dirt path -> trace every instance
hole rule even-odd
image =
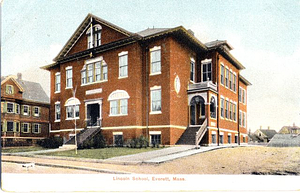
[[[149,165],[145,164],[139,165],[121,165],[97,163],[92,163],[80,161],[71,161],[23,157],[9,156],[2,156],[3,161],[8,160],[13,161],[22,160],[25,162],[29,162],[55,164],[92,168],[126,172],[132,173],[151,174],[266,174],[289,175],[300,175],[300,148],[283,148],[261,147],[239,147],[237,148],[228,148],[216,150],[195,155],[156,165]],[[11,167],[10,164],[4,162],[2,166],[2,171],[5,173],[29,172],[25,170],[16,170]],[[63,168],[57,168],[54,170],[50,170],[43,168],[37,168],[33,173],[39,173],[43,170],[43,173],[60,173]],[[76,171],[76,173],[84,173],[88,172],[92,173],[92,171]]]

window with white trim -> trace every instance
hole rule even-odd
[[[245,105],[246,98],[245,100],[246,96],[246,92],[243,88],[242,93],[242,101]]]
[[[10,113],[14,113],[14,103],[11,103],[7,102],[7,112]]]
[[[110,116],[117,116],[128,115],[128,99],[130,98],[127,92],[123,90],[116,90],[109,95],[108,100],[109,102],[110,100]]]
[[[127,52],[122,52],[118,54],[119,56],[119,76],[120,78],[127,77],[128,77],[128,52],[126,51]]]
[[[161,48],[160,46],[156,46],[151,49],[150,50],[150,62],[151,74],[160,74],[161,72]]]
[[[36,134],[41,133],[41,125],[36,123],[34,123],[33,126],[32,132]]]
[[[247,113],[243,112],[243,117],[242,126],[245,127],[246,127],[246,114]]]
[[[22,114],[25,115],[30,115],[30,107],[27,105],[23,105],[22,108],[22,112],[23,110]]]
[[[86,33],[87,34],[87,38],[88,46],[87,44],[88,49],[91,48],[96,47],[101,45],[101,37],[102,27],[98,24],[94,25],[91,29],[90,27]]]
[[[149,132],[150,136],[150,143],[153,145],[161,144],[161,131],[151,131]]]
[[[13,132],[14,130],[14,122],[12,121],[7,121],[7,132]]]
[[[191,59],[190,64],[190,80],[194,82],[195,82],[195,60],[193,59]]]
[[[79,105],[81,104],[79,100],[76,98],[72,97],[70,98],[65,102],[66,112],[66,120],[79,119]]]
[[[221,78],[221,84],[224,85],[225,72],[225,68],[223,64],[221,64],[221,74],[220,72],[221,76],[220,80]]]
[[[237,75],[233,74],[233,91],[236,92],[236,76]]]
[[[55,92],[57,93],[61,91],[61,76],[59,72],[55,74]]]
[[[16,114],[20,114],[20,105],[18,104],[15,105],[15,110]]]
[[[221,98],[221,117],[224,118],[224,98]]]
[[[40,108],[38,107],[34,107],[33,114],[35,116],[40,116]]]
[[[61,115],[61,113],[60,102],[56,102],[55,105],[55,121],[60,121]]]
[[[236,104],[233,104],[233,120],[236,121],[236,112],[237,108]]]
[[[229,119],[232,120],[233,120],[233,112],[232,107],[233,105],[230,101],[229,106]]]
[[[219,138],[220,142],[220,144],[223,144],[224,142],[224,138],[223,134],[220,134]]]
[[[30,124],[28,123],[23,123],[21,124],[22,128],[22,133],[29,133],[30,131]]]
[[[239,111],[239,125],[242,126],[242,111]]]
[[[101,58],[103,57],[101,57],[91,60],[87,60],[86,63],[81,71],[81,84],[83,85],[92,83],[97,82],[99,82],[107,80],[107,65],[103,59]]]
[[[229,81],[229,70],[227,67],[225,70],[226,75],[225,73],[225,86],[228,87]]]
[[[226,100],[225,103],[225,118],[228,119],[229,117],[229,101]]]
[[[72,82],[73,74],[72,67],[67,67],[66,70],[66,88],[72,88],[73,86]]]
[[[150,92],[151,98],[151,112],[161,112],[161,87],[153,87]]]
[[[211,59],[209,60],[205,60],[201,62],[202,64],[202,81],[209,81],[207,80],[211,81],[212,79],[212,66]]]
[[[215,97],[212,96],[210,102],[210,114],[211,118],[216,118],[216,102]]]
[[[227,138],[228,144],[231,144],[232,141],[231,136],[232,135],[228,134],[228,140]]]
[[[233,89],[233,74],[231,70],[229,73],[229,87],[232,91]]]
[[[6,85],[6,94],[10,95],[14,94],[14,87],[11,85]]]

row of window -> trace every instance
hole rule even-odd
[[[20,131],[20,125],[21,127],[21,132],[24,133],[31,133],[37,134],[41,133],[41,124],[35,123],[22,123],[15,121],[5,121],[1,123],[2,132],[14,132],[19,133]]]
[[[32,111],[32,116],[38,117],[42,114],[41,113],[40,107],[32,106],[34,107],[28,106],[30,105],[21,105],[16,103],[10,102],[1,102],[3,107],[2,112],[3,113],[9,113],[20,114],[30,116]],[[32,110],[31,109],[32,107]]]
[[[126,93],[120,97],[109,99],[110,103],[110,116],[115,116],[128,115],[128,100],[129,96],[127,92],[125,91],[121,91]],[[150,94],[151,100],[150,98],[151,106],[151,114],[161,113],[161,87],[159,86],[155,86],[150,89]],[[73,119],[79,119],[79,103],[69,103],[71,104],[66,106],[66,120]],[[61,107],[60,102],[56,102],[55,105],[55,121],[60,121],[61,117]]]
[[[240,87],[239,88],[239,102],[246,104],[246,90],[244,88]]]
[[[246,127],[246,112],[244,112],[240,110],[239,113],[239,125],[243,127]]]
[[[236,74],[233,71],[226,67],[222,64],[221,65],[221,74],[220,72],[221,79],[220,77],[221,81],[221,84],[233,91],[236,92],[237,78]]]
[[[101,56],[97,58],[89,60],[87,60],[86,63],[81,71],[81,84],[84,85],[91,83],[104,81],[108,81],[108,68],[106,63]],[[150,49],[150,57],[151,75],[160,74],[161,72],[161,49],[160,45]],[[119,78],[124,78],[128,77],[128,51],[124,51],[118,54],[119,58]],[[66,68],[66,89],[73,87],[73,70],[71,66]],[[59,72],[55,74],[55,92],[58,93],[61,91],[61,75]]]
[[[235,102],[232,102],[227,99],[221,98],[221,117],[224,118],[229,119],[233,121],[236,121],[236,119],[237,113],[236,115],[237,110],[237,106]]]
[[[211,133],[212,140],[212,144],[216,144],[217,142],[216,135],[214,132],[212,135]],[[220,144],[224,144],[224,135],[222,134],[220,134],[219,138],[219,142]],[[227,143],[230,144],[232,143],[232,135],[230,134],[228,134],[227,137]],[[234,141],[233,143],[238,143],[238,135],[235,135],[234,137]],[[243,136],[242,140],[244,140],[241,142],[246,143],[246,136]]]

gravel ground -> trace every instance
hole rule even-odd
[[[97,163],[93,163],[77,161],[56,160],[33,158],[10,156],[2,156],[2,160],[19,160],[38,163],[38,162],[64,165],[68,165],[108,170],[145,174],[244,174],[267,175],[300,175],[300,148],[298,147],[281,148],[265,147],[261,147],[244,147],[228,148],[216,150],[182,158],[172,161],[156,165],[149,165],[145,164],[139,165],[121,165]],[[2,162],[2,172],[7,173],[52,173],[56,174],[69,172],[72,173],[96,173],[91,171],[47,167],[37,166],[27,169],[20,167],[20,164]]]

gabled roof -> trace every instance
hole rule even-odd
[[[273,138],[274,135],[277,134],[276,130],[266,129],[260,129],[260,130],[263,134],[267,136],[268,140],[269,139]]]
[[[280,133],[284,132],[282,131],[286,129],[286,131],[287,129],[289,133],[292,133],[292,130],[299,130],[300,132],[300,127],[299,127],[295,125],[291,126],[284,126],[280,129],[279,133]]]
[[[152,35],[166,31],[170,30],[172,28],[149,28],[142,31],[138,32],[137,33],[137,34],[143,37],[149,36]]]
[[[15,76],[11,75],[8,76],[4,77],[6,76],[1,76],[1,85],[5,84],[8,80],[12,80],[14,82],[21,92],[24,92],[24,90],[22,86],[17,82]]]
[[[32,101],[34,102],[47,103],[47,105],[50,101],[50,100],[46,93],[40,84],[35,82],[27,81],[20,79],[14,78],[14,76],[10,76],[6,77],[1,77],[1,85],[5,83],[8,79],[12,79],[18,86],[18,87],[22,88],[22,96],[24,100]]]
[[[70,38],[59,53],[54,59],[54,61],[56,61],[63,56],[64,56],[70,51],[73,46],[79,39],[82,35],[86,29],[88,29],[91,23],[91,18],[103,25],[107,26],[129,37],[130,36],[134,34],[130,32],[113,24],[94,15],[89,13]]]

